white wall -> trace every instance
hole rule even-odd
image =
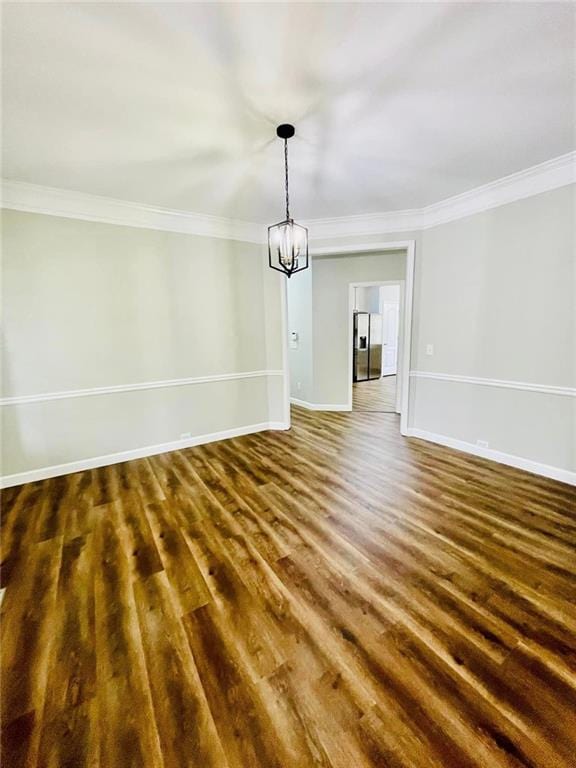
[[[417,371],[513,382],[530,387],[541,385],[576,387],[575,196],[575,185],[563,187],[424,231],[416,274],[416,303],[412,368]],[[576,399],[570,396],[456,381],[417,378],[412,381],[413,395],[412,425],[418,429],[451,437],[475,445],[477,440],[488,441],[489,448],[562,469],[575,470]],[[424,347],[431,342],[434,346],[434,356],[426,356]]]
[[[283,366],[280,303],[281,277],[269,272],[261,246],[231,241],[4,210],[3,215],[3,398],[8,398],[229,374],[280,370]],[[283,376],[271,375],[221,381],[47,400],[4,406],[3,475],[8,475],[176,441],[184,434],[195,436],[284,420]]]
[[[335,406],[339,409],[345,408],[348,400],[348,304],[349,300],[348,287],[350,282],[377,282],[391,280],[405,280],[405,251],[377,251],[367,254],[350,254],[335,256],[313,256],[310,269],[293,277],[288,283],[288,320],[290,328],[298,331],[302,340],[297,349],[289,349],[290,378],[290,394],[293,400],[303,401],[308,404]],[[400,234],[355,236],[352,244],[347,237],[315,239],[312,244],[312,251],[329,247],[345,247],[359,243],[365,244],[414,240],[418,251],[420,233],[407,232]],[[297,382],[301,382],[301,389],[297,389]]]
[[[3,238],[4,276],[4,398],[239,372],[280,370],[284,362],[280,299],[283,278],[268,270],[260,247],[230,241],[5,211]],[[561,473],[575,470],[576,399],[570,395],[576,386],[576,294],[574,186],[566,186],[417,233],[406,232],[316,241],[314,247],[412,239],[416,240],[410,426],[417,433],[477,450],[476,440],[488,441],[490,450]],[[32,402],[4,407],[4,475],[177,441],[182,433],[199,435],[285,420],[282,377],[274,374],[235,380]],[[292,383],[300,379],[304,391],[292,395],[316,403],[344,403],[347,380],[347,282],[402,279],[399,263],[389,270],[373,254],[312,260],[312,269],[287,281],[291,326],[300,333],[300,348],[290,351]],[[424,354],[428,343],[434,344],[434,356]]]
[[[386,302],[395,303],[400,303],[400,287],[395,285],[389,286],[382,286],[378,289],[379,291],[379,297],[382,303]]]
[[[401,280],[405,277],[406,255],[404,251],[314,258],[313,263],[313,381],[312,402],[324,404],[346,404],[349,396],[349,306],[349,283],[354,282]]]
[[[312,266],[307,270],[299,273],[290,278],[287,283],[288,331],[298,333],[297,347],[289,347],[288,357],[290,373],[290,392],[292,397],[309,402],[312,398],[313,364],[312,290],[312,277],[313,271]]]
[[[576,362],[574,341],[575,317],[574,271],[575,267],[575,186],[561,188],[425,231],[422,237],[422,256],[417,274],[420,292],[415,321],[418,341],[414,349],[413,367],[433,371],[562,385],[575,384]],[[425,345],[435,342],[435,352],[432,358],[425,355]]]
[[[296,330],[299,335],[298,348],[289,350],[291,397],[308,403],[344,407],[348,399],[348,361],[349,283],[404,279],[406,255],[402,250],[362,255],[344,255],[332,257],[313,257],[310,270],[293,277],[288,284],[288,324],[290,330]]]
[[[410,427],[418,434],[453,442],[479,453],[478,440],[489,443],[487,455],[493,450],[539,471],[569,479],[567,473],[576,471],[576,398],[572,396],[576,387],[576,344],[575,185],[568,185],[416,233],[400,233],[318,241],[313,244],[320,247],[415,239],[416,248],[411,369],[423,375],[410,378]],[[313,290],[313,324],[322,338],[333,336],[320,355],[315,334],[312,393],[316,403],[345,402],[343,389],[335,383],[346,378],[347,360],[343,352],[348,334],[337,309],[343,302],[342,287],[326,271],[325,290]],[[352,266],[343,271],[343,282],[397,278],[366,273],[360,266],[366,255],[357,255],[346,259]],[[542,387],[567,388],[564,394],[538,390]],[[425,355],[426,344],[434,344],[434,356]],[[501,381],[513,382],[512,388],[497,384]],[[474,381],[463,381],[458,377],[472,377]],[[313,263],[315,287],[317,262]],[[298,291],[297,282],[290,289]]]
[[[377,286],[366,286],[364,287],[356,287],[354,290],[354,309],[360,311],[372,313],[380,313],[380,304],[381,288]]]

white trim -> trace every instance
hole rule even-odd
[[[179,440],[120,452],[32,470],[0,477],[0,488],[4,488],[104,466],[110,465],[204,444],[269,430],[286,430],[290,426],[282,422],[263,422]]]
[[[399,346],[400,358],[399,369],[402,375],[397,378],[397,386],[401,386],[401,408],[400,431],[403,435],[407,433],[409,420],[410,364],[412,341],[412,327],[415,260],[415,241],[411,240],[407,248],[406,265],[406,274],[405,291],[400,293],[403,304],[402,332],[403,336],[402,342]]]
[[[62,391],[47,393],[0,398],[0,406],[10,406],[64,399],[120,393],[141,390],[145,390],[201,384],[223,381],[246,379],[271,376],[285,376],[285,372],[281,370],[262,370],[258,371],[223,374],[217,374],[209,376],[184,378],[168,380],[144,382],[124,385],[117,385]]]
[[[287,292],[288,288],[286,279],[282,279],[280,287],[281,332],[282,334],[282,354],[283,376],[283,417],[285,422],[289,425],[291,420],[290,401],[290,378],[289,359],[288,336],[288,301]]]
[[[488,210],[567,185],[576,183],[576,150],[536,165],[426,207],[421,211],[422,217],[421,228],[425,229]]]
[[[360,282],[349,284],[349,307],[348,312],[350,318],[353,305],[353,288],[358,286],[373,285],[400,284],[403,309],[401,313],[402,335],[399,347],[399,359],[397,379],[397,385],[400,389],[400,433],[406,435],[408,427],[409,393],[410,377],[409,379],[413,300],[413,290],[415,255],[415,240],[406,240],[402,241],[387,241],[341,245],[335,245],[317,248],[311,247],[310,252],[312,257],[350,253],[378,253],[389,251],[406,250],[406,265],[405,280]],[[344,404],[319,404],[292,398],[290,402],[310,410],[329,411],[352,411],[352,325],[349,321],[348,362],[348,401]]]
[[[348,330],[348,395],[347,410],[352,410],[352,394],[353,390],[352,373],[352,356],[353,332],[351,319],[353,310],[354,288],[369,285],[385,285],[392,284],[401,286],[400,294],[402,306],[401,315],[401,325],[399,341],[399,355],[397,381],[397,385],[400,389],[400,431],[403,436],[407,434],[409,419],[409,412],[410,362],[413,306],[413,291],[415,260],[415,240],[410,240],[362,244],[350,244],[344,247],[334,246],[313,251],[313,255],[317,255],[321,250],[322,254],[360,253],[405,250],[406,254],[405,280],[359,282],[355,283],[349,283]]]
[[[400,285],[400,298],[399,310],[397,348],[396,371],[396,386],[395,409],[396,413],[401,414],[402,410],[402,396],[403,386],[408,390],[409,384],[409,368],[403,367],[404,364],[405,350],[401,342],[404,337],[405,329],[405,285]],[[402,428],[407,430],[407,421],[405,421]],[[405,407],[408,408],[407,402]]]
[[[527,382],[494,379],[420,371],[410,371],[410,377],[414,378],[438,380],[510,389],[538,392],[547,394],[576,397],[576,388],[551,385],[545,385]]]
[[[310,219],[301,223],[309,227],[309,239],[386,234],[396,232],[415,232],[465,217],[576,182],[576,152],[571,152],[421,208],[339,217]],[[191,212],[173,210],[69,190],[46,187],[21,181],[3,180],[2,185],[2,197],[0,207],[69,218],[250,242],[262,244],[266,239],[266,228],[262,224]]]
[[[332,256],[350,253],[377,253],[383,251],[405,250],[408,243],[415,242],[412,240],[403,240],[401,241],[384,241],[365,243],[340,245],[336,244],[330,246],[320,247],[310,246],[309,251],[312,257],[327,255]],[[373,282],[357,283],[358,286],[367,285],[372,285]]]
[[[415,232],[475,214],[567,185],[576,183],[576,151],[566,154],[517,172],[422,208],[360,215],[307,220],[303,222],[309,229],[311,239],[352,236],[363,236],[403,232]]]
[[[510,466],[572,485],[576,485],[576,473],[569,470],[563,469],[492,449],[481,447],[477,445],[450,437],[433,433],[416,428],[409,428],[407,437],[414,437],[487,459],[498,463]]]
[[[365,236],[418,231],[422,226],[423,217],[422,213],[423,209],[407,209],[407,210],[316,219],[309,219],[302,222],[304,226],[308,227],[310,240],[354,236]]]
[[[290,430],[291,426],[289,422],[277,421],[271,421],[267,423],[267,429],[278,431],[286,431]]]
[[[301,400],[297,398],[290,398],[290,403],[308,410],[316,411],[351,412],[351,407],[347,404],[319,404]]]
[[[19,181],[3,180],[1,207],[27,212],[39,213],[54,216],[119,225],[257,243],[265,243],[264,226],[255,223],[198,213],[167,209],[75,191],[42,186]]]

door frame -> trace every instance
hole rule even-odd
[[[399,354],[398,353],[399,348],[402,316],[401,313],[401,295],[399,291],[399,297],[398,304],[394,303],[398,308],[397,328],[396,351],[396,374],[385,374],[388,375],[398,375]],[[380,296],[379,307],[380,313],[384,319],[384,308],[386,304],[391,302],[382,301]],[[382,372],[384,369],[384,351],[383,349],[382,362]],[[396,411],[399,413],[399,401],[398,399]],[[385,376],[383,372],[381,376]],[[399,286],[401,281],[398,282]]]
[[[412,336],[415,253],[416,240],[411,240],[338,245],[310,249],[312,256],[323,255],[362,254],[404,250],[406,254],[406,263],[404,280],[382,281],[369,281],[367,285],[402,283],[400,317],[402,335],[399,339],[398,355],[402,358],[398,361],[397,398],[399,394],[400,430],[402,435],[408,435],[410,396],[410,360]],[[347,410],[352,411],[352,365],[353,343],[352,315],[354,300],[354,287],[362,287],[363,283],[349,283],[348,332],[348,397]]]

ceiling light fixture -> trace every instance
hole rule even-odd
[[[285,184],[286,219],[279,223],[268,227],[269,267],[289,276],[308,268],[309,264],[308,247],[308,231],[306,227],[297,224],[290,218],[289,205],[288,166],[288,139],[294,136],[295,132],[294,126],[287,124],[278,125],[276,130],[277,136],[284,140]]]

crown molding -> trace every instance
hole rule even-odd
[[[561,156],[473,189],[422,208],[344,217],[313,219],[303,222],[309,229],[310,239],[319,239],[337,237],[374,235],[421,231],[522,199],[571,184],[576,182],[576,151]]]
[[[301,222],[308,227],[311,240],[356,236],[378,235],[421,231],[576,182],[576,150],[423,208],[351,216],[311,219]],[[19,181],[3,180],[0,207],[23,211],[84,220],[263,244],[266,238],[266,228],[262,224],[190,212],[159,208],[101,196],[42,186]]]
[[[401,211],[317,219],[310,219],[301,223],[308,228],[310,240],[334,238],[352,236],[362,236],[412,232],[419,231],[422,227],[422,209],[410,209]]]
[[[250,222],[203,214],[154,207],[132,202],[74,191],[42,186],[13,180],[2,180],[2,188],[1,207],[16,210],[90,221],[225,239],[259,243],[263,243],[263,226]]]
[[[516,173],[510,175],[431,205],[421,210],[422,219],[421,228],[426,229],[491,209],[567,185],[576,183],[576,151],[574,151]]]

